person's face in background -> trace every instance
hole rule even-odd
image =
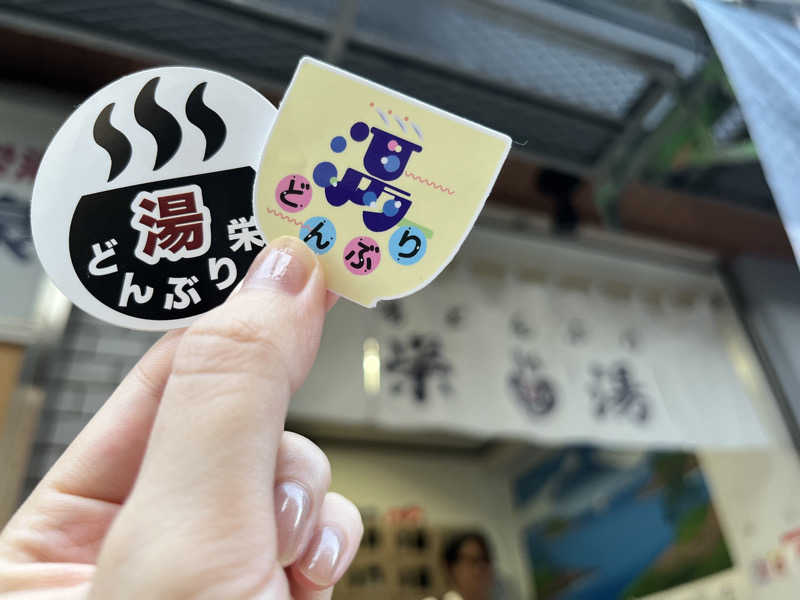
[[[473,539],[467,539],[461,545],[456,562],[450,567],[450,574],[454,588],[466,600],[489,600],[493,579],[493,569],[485,550],[479,542]]]

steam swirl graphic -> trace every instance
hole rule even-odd
[[[190,122],[199,128],[206,138],[206,145],[203,160],[207,160],[217,153],[226,138],[226,125],[220,116],[203,102],[203,96],[207,83],[203,82],[197,85],[190,94],[187,100],[185,108],[187,117]]]
[[[96,143],[108,153],[111,160],[111,165],[107,181],[114,180],[124,169],[130,160],[132,152],[131,144],[123,133],[117,129],[109,122],[115,103],[110,103],[99,114],[94,124],[93,131],[93,137]]]
[[[158,170],[174,157],[182,141],[182,132],[180,124],[172,114],[155,102],[155,91],[161,77],[153,77],[142,87],[135,99],[133,111],[136,122],[150,133],[156,141],[156,154],[153,170]],[[218,153],[227,138],[227,127],[221,116],[204,102],[203,98],[208,82],[201,82],[194,87],[185,102],[185,112],[187,119],[201,131],[207,141],[202,161],[206,161]],[[95,142],[109,154],[111,161],[108,178],[109,182],[116,178],[129,164],[133,150],[131,143],[124,133],[110,124],[110,117],[117,103],[110,103],[98,114],[93,127],[93,137]]]
[[[177,150],[180,144],[182,136],[181,130],[178,122],[171,114],[155,102],[155,90],[161,77],[155,77],[146,83],[138,95],[134,104],[134,117],[139,124],[153,135],[157,144],[157,153],[153,169],[157,170],[170,160]]]

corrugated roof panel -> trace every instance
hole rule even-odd
[[[525,149],[562,160],[589,165],[595,160],[617,132],[606,125],[599,125],[590,121],[580,121],[560,114],[555,110],[548,110],[529,102],[496,94],[488,89],[476,88],[456,79],[447,79],[439,74],[427,73],[417,68],[407,66],[362,49],[354,48],[347,52],[343,61],[343,67],[427,102],[499,130],[511,136],[513,140],[525,144]]]
[[[647,76],[636,69],[598,58],[589,53],[557,42],[545,31],[528,24],[513,25],[507,21],[494,21],[485,17],[480,10],[468,11],[456,4],[423,0],[406,0],[402,2],[363,2],[356,23],[356,36],[362,32],[370,39],[441,64],[474,74],[483,79],[505,83],[552,99],[600,113],[613,118],[622,118],[647,84]]]
[[[592,53],[590,35],[585,43],[558,36],[532,18],[516,18],[513,14],[489,8],[490,0],[472,0],[380,2],[362,0],[341,63],[345,68],[502,131],[527,144],[522,148],[573,171],[591,170],[623,129],[624,121],[652,82],[636,61],[610,60],[607,52]],[[17,14],[76,32],[102,44],[109,39],[153,49],[166,55],[235,72],[242,76],[283,84],[287,83],[300,57],[307,54],[324,58],[332,30],[338,25],[341,3],[336,0],[35,0],[0,0],[0,9],[12,7]],[[543,6],[563,11],[561,5],[538,2]]]

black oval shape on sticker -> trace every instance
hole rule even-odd
[[[148,182],[86,195],[80,199],[73,214],[69,236],[70,259],[78,278],[92,295],[109,308],[132,317],[159,321],[179,319],[198,315],[214,308],[223,302],[243,277],[262,244],[242,245],[230,231],[252,217],[252,193],[256,171],[251,166],[160,181]],[[188,188],[199,188],[202,206],[208,209],[210,220],[210,245],[201,255],[181,258],[161,257],[154,265],[143,262],[136,254],[137,245],[141,244],[143,232],[134,228],[134,220],[143,218],[131,207],[137,198],[151,196],[156,200],[160,191]],[[186,286],[195,290],[198,300],[190,299],[184,308],[169,278],[187,279],[196,278],[196,282]],[[210,263],[212,259],[217,263],[231,261],[235,266],[236,274],[221,291],[217,286],[229,277],[229,269],[219,269],[216,278],[210,277]],[[120,306],[121,294],[126,284],[126,277],[148,300],[138,303],[135,293],[128,294],[126,306]],[[158,245],[168,244],[170,239],[161,234],[156,240]],[[97,261],[97,250],[110,255],[108,260]],[[261,239],[252,219],[254,235]],[[186,220],[186,214],[169,218]],[[90,265],[94,261],[95,274],[90,273]]]

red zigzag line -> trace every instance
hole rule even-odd
[[[421,177],[409,171],[405,171],[405,176],[410,177],[424,184],[444,192],[446,192],[450,195],[454,195],[455,191],[449,188],[431,181],[426,178]]]
[[[282,213],[277,211],[270,208],[266,208],[267,212],[276,216],[284,220],[288,221],[297,225],[301,226],[304,224]]]

